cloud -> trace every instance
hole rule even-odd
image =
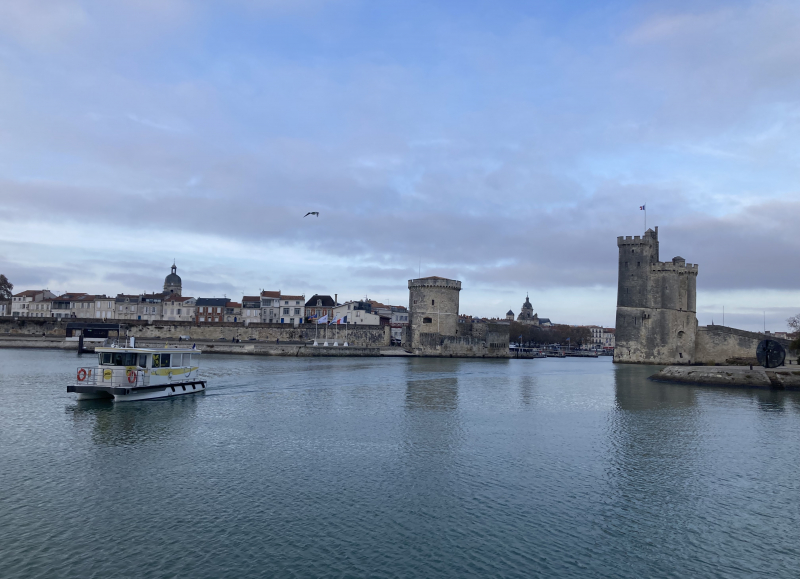
[[[165,260],[176,257],[197,292],[230,292],[280,286],[283,290],[358,295],[375,291],[401,302],[414,272],[457,276],[477,298],[462,296],[476,315],[516,310],[524,291],[541,292],[546,308],[569,315],[569,304],[582,303],[580,315],[594,320],[591,306],[613,315],[618,236],[642,233],[640,204],[648,203],[648,225],[660,225],[663,260],[679,254],[700,265],[699,291],[797,288],[799,274],[784,265],[797,260],[800,107],[798,74],[800,12],[792,3],[714,4],[684,12],[674,4],[628,5],[614,22],[585,14],[488,11],[482,18],[468,10],[392,5],[380,10],[357,3],[307,2],[301,10],[281,2],[174,3],[64,4],[84,19],[61,17],[50,24],[63,48],[46,53],[30,12],[14,17],[31,29],[4,41],[0,83],[9,89],[0,103],[0,242],[17,244],[5,263],[23,279],[57,280],[113,292],[147,283],[160,288]],[[100,226],[148,250],[142,256],[116,243],[85,244]],[[58,264],[39,246],[79,248]],[[136,274],[115,282],[121,255]],[[25,269],[44,259],[52,276]],[[310,210],[320,210],[320,219],[301,219]],[[512,300],[495,312],[495,301]],[[81,266],[63,269],[64,260]]]

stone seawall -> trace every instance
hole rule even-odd
[[[738,358],[754,358],[756,354],[756,349],[760,341],[767,339],[775,340],[787,350],[787,357],[796,360],[799,352],[790,350],[790,341],[769,336],[760,333],[750,332],[724,326],[713,326],[702,326],[698,328],[696,340],[695,362],[701,364],[725,364],[727,360]]]
[[[294,327],[284,324],[256,324],[222,323],[211,325],[198,325],[191,322],[154,322],[127,320],[113,320],[109,323],[120,323],[122,330],[122,334],[144,339],[151,338],[164,338],[177,340],[180,336],[190,336],[192,340],[216,340],[223,338],[228,341],[236,337],[243,342],[252,339],[269,342],[294,341],[305,342],[314,340],[316,330],[320,343],[324,342],[325,326],[316,327],[312,324],[304,324]],[[97,323],[97,319],[69,319],[55,320],[51,318],[27,318],[18,320],[0,320],[0,337],[17,336],[41,336],[43,332],[48,336],[64,336],[67,322],[80,322]],[[341,344],[345,339],[345,334],[349,344],[354,347],[378,348],[391,345],[391,330],[389,326],[349,326],[346,330],[343,325],[327,326],[327,334],[329,343],[337,340]]]
[[[197,348],[205,354],[225,354],[271,356],[314,357],[354,357],[377,356],[383,355],[381,349],[376,347],[311,346],[300,344],[291,344],[279,345],[263,343],[202,343],[197,343]],[[13,338],[0,336],[0,348],[34,348],[67,350],[77,352],[78,343],[73,341],[67,342],[63,338],[24,336]],[[150,347],[161,348],[165,346],[164,341],[152,341],[144,339],[136,340],[136,347]],[[86,343],[84,347],[90,351],[94,351],[95,343]],[[180,345],[186,346],[187,342]]]
[[[653,375],[649,379],[654,381],[673,382],[688,384],[752,388],[766,388],[792,390],[800,390],[800,367],[793,365],[769,369],[757,366],[725,366],[703,367],[670,366]]]

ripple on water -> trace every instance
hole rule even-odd
[[[524,577],[795,577],[800,564],[800,465],[800,399],[792,393],[715,390],[647,382],[649,367],[614,367],[608,360],[309,359],[205,356],[204,371],[210,389],[203,394],[162,401],[120,404],[76,401],[63,390],[77,363],[73,353],[0,349],[0,558],[3,577],[327,576]]]

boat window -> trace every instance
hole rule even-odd
[[[147,355],[145,354],[139,354],[138,357],[138,366],[144,368],[146,367],[147,359]]]
[[[158,354],[153,354],[152,361],[152,368],[160,368],[160,355]]]
[[[107,352],[106,353],[102,353],[98,356],[100,356],[100,364],[103,365],[111,365],[112,361],[112,357],[111,353]]]
[[[165,354],[161,355],[161,366],[165,368],[170,366],[170,354]]]
[[[183,364],[181,364],[181,359],[182,355],[180,354],[172,354],[171,357],[172,367],[179,367]]]

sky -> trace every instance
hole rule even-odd
[[[206,0],[0,0],[0,269],[19,290],[34,288],[108,294],[159,291],[174,259],[187,296],[240,298],[263,289],[408,304],[407,281],[422,274],[461,279],[461,313],[491,317],[519,311],[527,293],[538,315],[559,323],[614,326],[619,235],[637,235],[647,227],[658,225],[662,261],[678,255],[698,265],[698,323],[723,323],[744,329],[781,331],[800,305],[800,2],[626,1]]]

